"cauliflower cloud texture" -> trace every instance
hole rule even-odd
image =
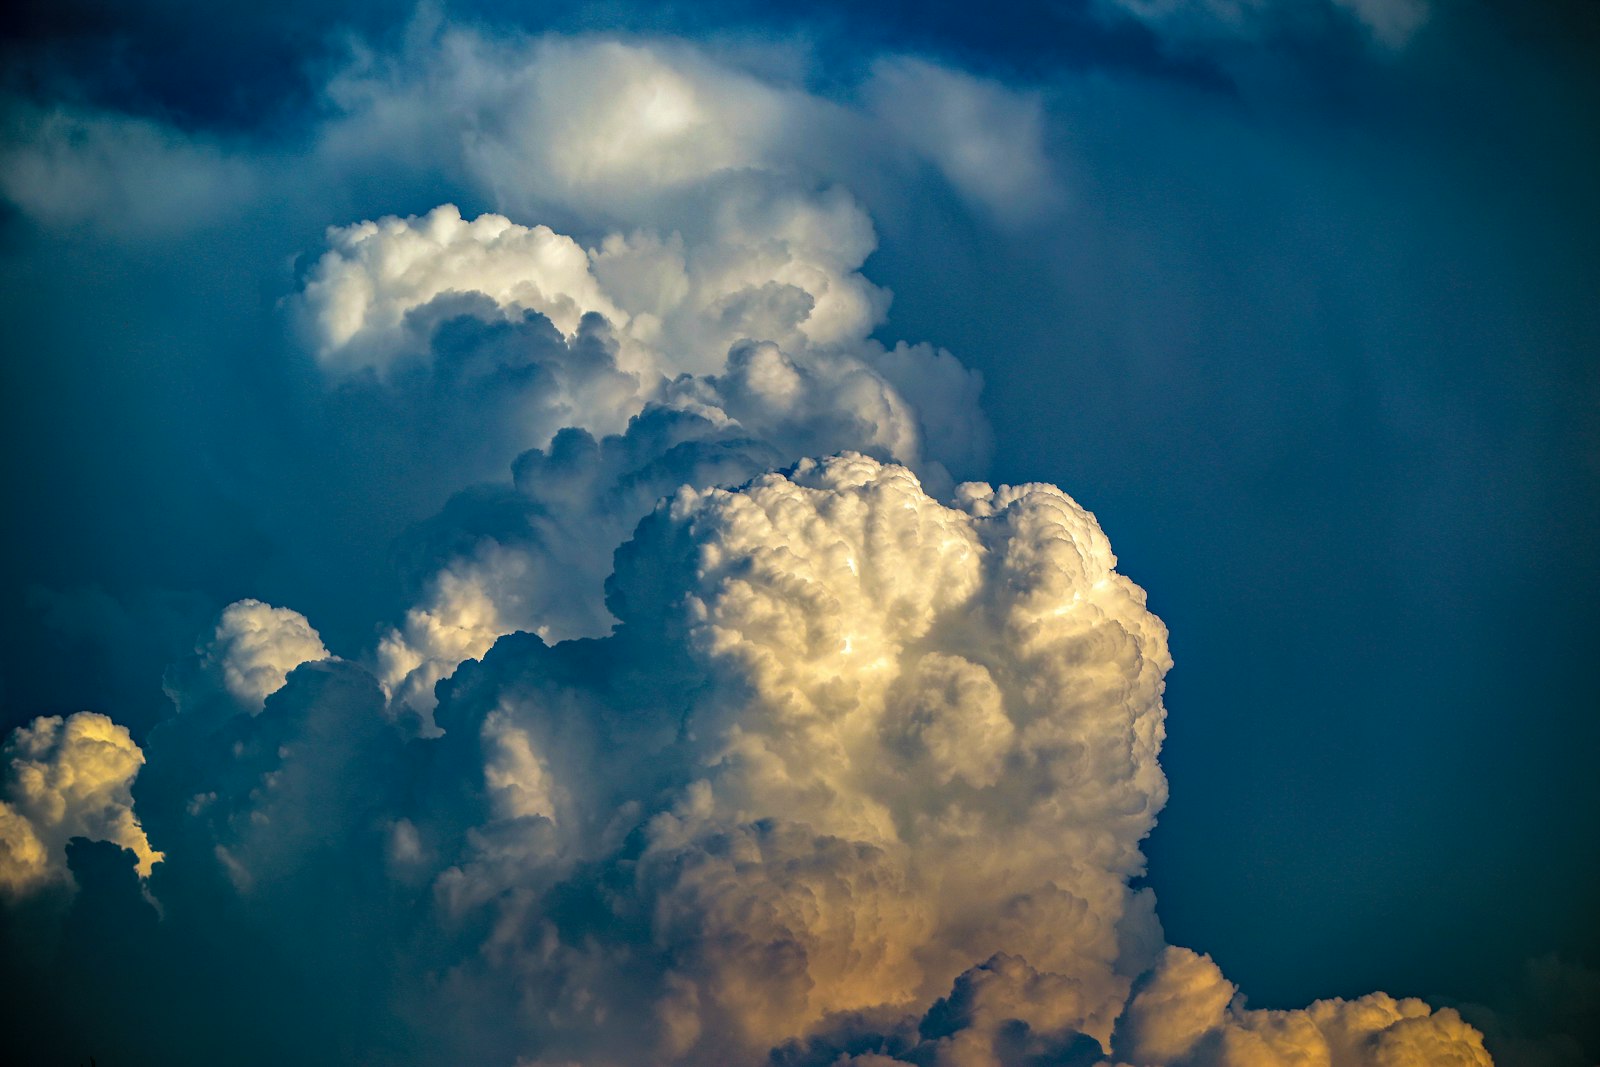
[[[463,166],[506,206],[468,219],[454,206],[331,227],[292,305],[331,414],[353,439],[403,431],[412,448],[394,464],[460,490],[422,530],[415,599],[365,647],[335,658],[305,616],[252,599],[231,604],[165,682],[176,710],[140,746],[103,714],[40,718],[8,740],[0,812],[0,887],[18,899],[70,884],[67,841],[80,836],[126,848],[162,918],[146,936],[197,945],[314,1000],[332,1044],[310,1051],[283,1037],[293,1058],[433,1063],[985,1065],[1487,1065],[1479,1035],[1452,1012],[1380,994],[1292,1011],[1249,1011],[1209,958],[1165,945],[1140,849],[1167,797],[1160,763],[1168,637],[1091,514],[1055,486],[975,483],[988,447],[977,376],[940,348],[878,340],[890,297],[861,273],[876,240],[868,216],[844,188],[810,179],[768,133],[785,123],[824,131],[868,119],[671,44],[543,41],[508,47],[455,31],[413,80],[354,70],[328,89],[343,115],[324,135],[333,156],[406,125],[476,115]],[[991,135],[957,151],[975,121],[1038,139],[1034,103],[967,76],[906,62],[879,70],[872,112],[971,195],[1018,222],[1035,179],[996,186],[982,160],[999,150]],[[586,244],[524,214],[541,196],[596,220]],[[158,1006],[243,978],[170,974]]]

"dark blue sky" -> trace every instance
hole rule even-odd
[[[1593,1036],[1594,1002],[1563,1012],[1523,988],[1526,963],[1555,952],[1578,978],[1599,968],[1600,706],[1592,677],[1600,571],[1600,218],[1594,178],[1600,158],[1600,10],[1590,3],[1441,3],[1403,49],[1376,47],[1349,18],[1264,15],[1248,35],[1183,36],[1069,3],[1013,5],[850,3],[779,12],[754,3],[451,5],[450,17],[533,31],[666,33],[754,59],[775,42],[804,57],[788,76],[821,97],[852,102],[877,56],[915,54],[1037,96],[1059,199],[1019,223],[976,204],[935,172],[836,164],[879,231],[865,274],[895,294],[881,340],[931,340],[981,372],[995,445],[984,478],[1057,483],[1092,511],[1173,636],[1164,766],[1172,796],[1145,851],[1168,940],[1208,951],[1258,1007],[1375,990],[1494,1005],[1507,1027]],[[375,470],[364,498],[320,462],[330,444],[301,402],[311,370],[283,312],[327,226],[456,201],[466,215],[499,207],[447,166],[409,160],[307,193],[291,168],[266,166],[250,193],[176,231],[139,222],[138,189],[113,194],[123,233],[98,210],[52,217],[11,200],[0,217],[6,540],[0,571],[0,707],[8,729],[40,715],[103,709],[142,738],[166,711],[161,676],[228,602],[249,595],[304,611],[332,650],[354,654],[410,602],[406,530],[440,502]],[[253,158],[292,159],[329,110],[321,89],[353,33],[382,49],[402,46],[409,6],[298,4],[197,16],[189,4],[25,4],[4,41],[5,142],[24,144],[31,108],[73,105],[139,116]],[[556,207],[548,223],[587,240],[586,221]]]

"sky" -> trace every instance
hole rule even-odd
[[[6,551],[0,554],[0,996],[15,1063],[681,1064],[1592,1065],[1600,1061],[1600,737],[1591,672],[1600,516],[1599,10],[1583,0],[1075,0],[1030,4],[285,3],[263,11],[73,1],[23,4],[0,40],[0,358]]]

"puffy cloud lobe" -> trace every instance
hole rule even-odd
[[[289,608],[274,607],[252,598],[231,603],[221,614],[211,640],[198,650],[205,665],[217,674],[225,691],[238,703],[253,712],[259,712],[267,696],[281,688],[289,672],[302,663],[327,659],[330,655],[317,632],[301,614]]]
[[[225,607],[208,639],[198,644],[193,655],[169,668],[164,687],[177,712],[155,727],[145,744],[153,762],[140,782],[140,809],[152,831],[177,858],[203,854],[221,861],[228,875],[239,887],[252,884],[255,876],[241,857],[240,833],[253,828],[251,839],[274,840],[287,856],[299,842],[279,819],[269,828],[265,804],[285,790],[292,757],[333,760],[323,768],[329,784],[359,782],[363,759],[352,759],[348,767],[338,767],[340,730],[322,729],[322,720],[294,717],[312,684],[291,685],[291,680],[352,672],[373,686],[366,672],[332,657],[307,619],[295,611],[247,598]],[[342,721],[342,730],[359,732],[365,713],[354,709],[327,713]],[[330,804],[302,813],[305,820],[335,819],[342,805]],[[382,711],[371,713],[370,729],[390,730]]]
[[[999,953],[958,976],[947,995],[936,1001],[920,1019],[910,1019],[885,1032],[849,1032],[849,1027],[785,1045],[774,1052],[773,1061],[786,1067],[823,1063],[848,1067],[889,1067],[893,1064],[913,1063],[935,1067],[1009,1067],[1038,1064],[1084,1067],[1100,1063],[1103,1052],[1100,1042],[1078,1031],[1074,1025],[1084,1009],[1080,983],[1071,976],[1038,972],[1020,957]]]
[[[435,685],[464,661],[481,657],[501,635],[523,628],[521,621],[534,613],[517,611],[516,591],[527,586],[526,571],[534,564],[529,555],[489,542],[471,558],[452,562],[432,579],[425,604],[409,608],[403,623],[383,634],[376,651],[376,669],[390,695],[401,705],[421,713],[432,713]]]
[[[544,960],[613,974],[584,986],[619,1012],[617,987],[654,1004],[655,1037],[690,1061],[714,1048],[744,1048],[749,1058],[842,1012],[924,1010],[966,970],[999,952],[1025,955],[1046,986],[1073,989],[1037,1026],[1107,1039],[1129,986],[1125,947],[1156,936],[1146,900],[1126,888],[1165,788],[1157,766],[1166,634],[1115,564],[1093,518],[1053,487],[964,487],[959,510],[929,498],[908,469],[853,454],[759,478],[740,491],[680,489],[619,553],[610,606],[622,623],[613,638],[554,647],[503,641],[445,692],[438,745],[484,775],[480,828],[422,826],[421,837],[459,855],[436,884],[456,923],[485,908],[528,932],[509,940],[531,945],[537,924],[517,886],[560,896],[590,877],[610,884],[603,913],[545,948],[513,952],[501,966],[559,987]],[[638,924],[643,940],[607,950],[634,959],[632,981],[620,979],[607,955],[583,946]],[[621,680],[660,675],[643,695]]]
[[[1125,578],[1093,518],[1053,486],[960,486],[953,507],[930,498],[907,468],[852,453],[757,478],[739,490],[681,488],[651,514],[619,554],[608,596],[620,626],[607,638],[549,645],[532,635],[505,638],[441,689],[440,736],[407,742],[386,716],[377,683],[354,663],[304,663],[257,709],[240,701],[223,721],[181,712],[154,736],[150,815],[173,851],[161,898],[186,922],[207,879],[220,880],[325,976],[335,975],[351,1016],[415,1028],[440,1060],[614,1063],[909,1063],[955,1067],[1102,1063],[1106,1048],[1135,1067],[1217,1064],[1487,1064],[1478,1035],[1452,1013],[1382,996],[1319,1003],[1302,1012],[1245,1012],[1210,960],[1160,944],[1148,894],[1127,887],[1166,789],[1158,766],[1166,633]],[[417,966],[372,977],[372,963],[398,950]],[[604,460],[600,444],[567,436],[585,463]],[[520,473],[561,484],[546,455]],[[48,747],[31,733],[12,746],[19,755]]]
[[[194,660],[168,677],[179,713],[152,733],[139,810],[169,857],[151,882],[162,903],[205,944],[244,945],[338,1007],[336,1033],[405,1040],[402,1055],[430,1062],[1079,1064],[1196,1064],[1487,1063],[1475,1033],[1452,1014],[1380,995],[1292,1012],[1246,1012],[1209,959],[1162,946],[1150,893],[1128,887],[1167,789],[1158,765],[1167,638],[1090,515],[1053,486],[952,485],[987,447],[974,374],[932,347],[877,344],[889,296],[859,273],[876,240],[861,206],[783,146],[797,124],[826,134],[871,117],[969,199],[1019,219],[1053,196],[1035,102],[977,79],[908,60],[877,66],[860,116],[672,45],[547,41],[506,45],[450,30],[413,74],[357,65],[329,90],[346,115],[322,132],[323,163],[379,146],[447,144],[467,186],[529,220],[549,203],[592,221],[593,246],[495,212],[467,221],[454,207],[333,228],[298,305],[337,412],[379,457],[397,437],[420,438],[415,464],[393,463],[395,484],[431,477],[450,489],[511,464],[513,482],[460,494],[429,529],[421,597],[364,667],[332,659],[301,615],[252,601],[231,606]],[[0,830],[16,885],[55,877],[68,822],[133,848],[146,873],[155,857],[130,809],[139,750],[106,719],[86,714],[18,733]],[[1173,33],[1194,13],[1252,32],[1263,4],[1126,4]],[[1341,0],[1383,37],[1408,34],[1417,4]],[[36,158],[10,154],[7,195],[48,218]],[[110,755],[60,740],[80,718],[110,739]],[[146,136],[154,158],[204,163],[191,145]],[[141,158],[137,130],[112,161]],[[765,474],[810,454],[850,453]],[[395,704],[423,720],[396,728]]]
[[[649,390],[660,376],[711,371],[723,365],[729,346],[742,339],[771,340],[789,348],[862,343],[887,309],[888,297],[857,272],[876,242],[870,221],[842,190],[807,196],[751,175],[724,196],[705,232],[692,242],[644,231],[609,235],[590,251],[543,226],[523,227],[496,213],[465,221],[453,205],[443,205],[422,217],[380,219],[328,230],[329,249],[311,269],[300,302],[304,326],[323,367],[340,376],[368,368],[385,375],[397,363],[427,359],[430,327],[442,316],[429,308],[442,298],[478,293],[487,300],[469,309],[480,316],[515,319],[530,311],[543,315],[570,337],[585,313],[599,313],[620,331],[620,368],[644,376],[640,387]],[[577,409],[565,425],[609,431],[618,427],[595,424],[589,411]]]
[[[1203,1037],[1220,1027],[1237,989],[1225,980],[1211,959],[1180,948],[1168,948],[1159,964],[1130,1001],[1126,1016],[1119,1022],[1118,1043],[1135,1062],[1161,1064],[1178,1061],[1193,1049]]]
[[[95,712],[79,712],[67,717],[44,716],[14,731],[4,744],[5,773],[0,811],[0,888],[13,894],[35,890],[54,882],[70,880],[66,864],[66,842],[75,837],[111,842],[135,853],[139,874],[147,876],[164,855],[152,848],[133,810],[131,785],[145,759],[126,728]]]
[[[426,351],[414,351],[429,339],[411,327],[410,316],[445,294],[480,293],[489,298],[494,309],[510,316],[532,309],[547,317],[566,335],[574,333],[584,312],[598,311],[618,317],[591,275],[587,255],[577,243],[542,226],[522,227],[501,215],[487,214],[468,222],[448,203],[419,218],[387,218],[328,229],[328,249],[313,268],[304,290],[306,315],[319,359],[333,371],[346,374],[368,366],[381,373],[398,360],[426,358]]]
[[[1376,993],[1351,1001],[1336,999],[1318,1001],[1306,1009],[1288,1011],[1246,1010],[1235,1000],[1235,990],[1209,958],[1178,947],[1169,949],[1132,999],[1117,1031],[1116,1054],[1133,1064],[1148,1067],[1271,1067],[1282,1064],[1297,1067],[1486,1067],[1492,1063],[1479,1034],[1452,1009],[1433,1010],[1424,1002]]]
[[[918,1027],[924,1043],[933,1042],[933,1063],[955,1067],[997,1067],[1005,1060],[1048,1057],[1065,1062],[1075,1049],[1099,1051],[1099,1044],[1076,1031],[1085,1009],[1078,979],[1061,974],[1041,974],[1020,958],[999,954],[957,978],[949,995],[933,1005]]]

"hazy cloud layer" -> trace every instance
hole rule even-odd
[[[1231,37],[1254,37],[1276,29],[1312,33],[1323,27],[1329,14],[1351,21],[1376,46],[1390,51],[1404,48],[1429,18],[1429,0],[1313,0],[1309,3],[1274,0],[1099,0],[1101,7],[1140,19],[1183,48]]]

